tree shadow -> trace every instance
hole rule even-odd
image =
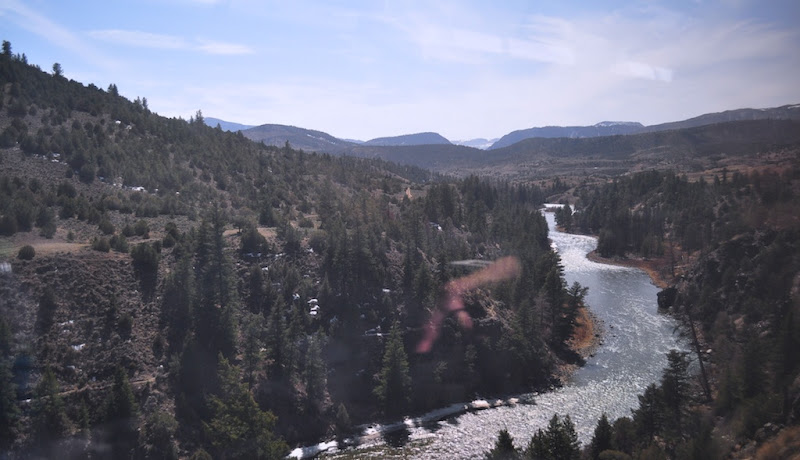
[[[156,291],[158,274],[157,270],[150,269],[149,267],[144,267],[138,264],[134,264],[134,270],[136,278],[139,280],[140,290],[142,294],[143,301],[148,302],[153,300]]]
[[[395,431],[387,432],[382,434],[383,439],[386,444],[394,448],[399,448],[404,446],[409,442],[410,432],[406,427],[402,427],[404,428]]]

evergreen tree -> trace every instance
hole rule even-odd
[[[528,456],[535,459],[562,460],[577,460],[580,456],[580,446],[574,424],[568,414],[562,420],[558,414],[554,414],[550,421],[546,430],[539,429],[534,435],[529,443],[528,452]]]
[[[337,442],[341,444],[344,440],[344,437],[350,433],[352,429],[352,423],[348,412],[344,403],[340,403],[337,409],[335,419],[335,430],[336,434]]]
[[[607,415],[603,413],[597,424],[591,441],[590,448],[591,457],[596,460],[597,460],[602,452],[607,450],[612,449],[613,430],[611,425],[608,420]]]
[[[34,390],[35,400],[33,412],[32,429],[33,437],[38,447],[46,451],[54,447],[50,444],[69,433],[70,423],[65,411],[65,407],[60,392],[60,388],[56,377],[49,365],[45,370],[41,380]]]
[[[225,223],[224,218],[219,208],[215,206],[198,232],[197,253],[198,289],[199,299],[194,310],[195,316],[193,323],[195,334],[202,339],[201,344],[213,357],[220,353],[227,357],[231,357],[235,354],[236,327],[233,312],[237,300],[233,276],[233,266],[225,251],[224,231]]]
[[[686,353],[675,350],[671,350],[667,355],[668,365],[665,369],[661,381],[661,395],[664,406],[667,411],[665,415],[671,426],[679,432],[682,427],[681,422],[683,409],[688,401],[689,393],[688,361],[686,357]]]
[[[130,457],[132,451],[136,444],[138,425],[138,405],[135,398],[126,372],[121,366],[117,366],[114,376],[114,382],[105,403],[104,417],[108,431],[108,441],[111,445],[114,458]]]
[[[649,440],[658,433],[662,426],[662,420],[664,404],[660,388],[656,384],[652,384],[645,389],[643,394],[638,396],[639,402],[639,408],[632,410],[633,420],[636,427],[636,432],[638,436]]]
[[[400,331],[400,323],[394,322],[389,337],[386,343],[383,359],[383,365],[379,375],[378,385],[374,388],[374,392],[378,399],[381,407],[387,415],[397,415],[404,411],[410,401],[411,383],[408,361]]]
[[[486,460],[512,460],[521,458],[521,456],[513,444],[513,438],[506,429],[502,429],[499,433],[495,445],[486,455]]]
[[[316,334],[310,337],[306,354],[303,381],[306,392],[306,408],[310,413],[314,414],[318,413],[325,398],[327,374],[325,363],[322,357],[323,342],[324,338],[320,334]]]
[[[16,438],[19,419],[20,415],[20,411],[16,403],[16,386],[13,382],[13,375],[6,360],[0,357],[0,452],[4,452],[8,450]]]
[[[220,383],[219,392],[208,397],[208,404],[212,415],[208,422],[203,421],[203,430],[210,445],[214,458],[226,459],[241,458],[266,459],[283,459],[288,450],[287,445],[273,434],[276,418],[272,413],[262,411],[255,402],[251,394],[244,385],[239,382],[239,370],[220,355],[219,360],[218,379]]]

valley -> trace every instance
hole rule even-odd
[[[798,449],[791,435],[800,420],[800,274],[800,126],[798,106],[725,112],[658,126],[599,124],[598,128],[634,130],[607,136],[532,137],[486,150],[456,145],[434,132],[351,143],[322,132],[282,125],[248,126],[210,121],[199,110],[189,120],[163,117],[150,110],[145,99],[127,100],[112,83],[106,90],[45,72],[9,51],[0,55],[0,260],[10,268],[0,272],[0,456],[14,458],[283,458],[295,449],[323,440],[343,444],[338,454],[355,457],[374,450],[345,446],[364,436],[365,427],[390,423],[467,401],[533,394],[534,404],[469,413],[382,437],[382,454],[478,458],[503,446],[501,429],[518,443],[507,455],[542,455],[550,436],[572,439],[562,449],[584,457],[643,458],[749,458]],[[453,296],[452,285],[497,260],[514,260],[518,270]],[[444,316],[430,349],[421,346],[430,317]],[[660,281],[656,287],[643,272],[613,265],[641,265]],[[545,216],[541,207],[554,201],[567,206]],[[589,357],[578,343],[603,342]]]

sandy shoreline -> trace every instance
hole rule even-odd
[[[662,274],[664,270],[661,261],[654,259],[640,259],[618,258],[606,258],[601,256],[594,250],[587,254],[587,258],[592,261],[597,263],[641,269],[647,273],[654,285],[662,289],[669,287],[672,283],[668,281],[668,277]]]

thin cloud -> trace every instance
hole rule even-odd
[[[97,30],[89,31],[88,35],[93,38],[101,41],[129,46],[162,49],[187,49],[191,46],[184,38],[169,35],[130,30],[108,29],[106,30]]]
[[[8,18],[23,28],[43,38],[53,44],[82,56],[85,60],[101,67],[109,69],[118,66],[118,61],[102,55],[88,45],[76,34],[52,20],[15,0],[7,0],[0,3],[0,15]]]
[[[252,54],[254,53],[253,49],[245,45],[211,41],[199,40],[200,44],[196,45],[196,49],[200,50],[209,54],[224,55],[239,55]]]
[[[168,50],[184,50],[197,51],[209,54],[220,55],[236,55],[251,54],[255,51],[245,45],[200,39],[191,41],[179,36],[160,34],[134,30],[106,29],[108,30],[95,30],[88,32],[88,35],[95,39],[105,42],[128,46]]]

